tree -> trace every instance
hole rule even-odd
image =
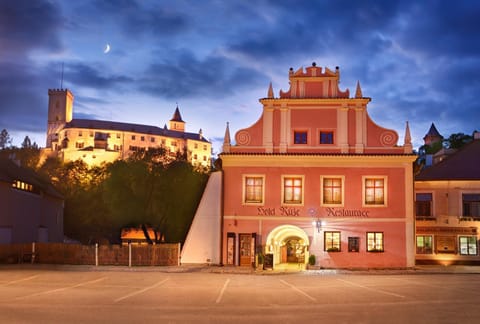
[[[21,145],[21,148],[25,148],[24,149],[28,148],[32,148],[32,144],[30,139],[27,134],[24,139]]]
[[[12,139],[6,129],[3,129],[0,133],[0,149],[4,149],[12,145]]]
[[[463,133],[453,133],[455,134],[451,134],[448,138],[444,140],[444,145],[448,148],[454,149],[458,149],[465,145],[473,140],[473,136],[467,135]]]

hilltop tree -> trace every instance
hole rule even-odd
[[[4,149],[12,145],[12,142],[13,140],[6,129],[3,129],[0,133],[0,149]]]

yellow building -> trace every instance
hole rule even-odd
[[[47,92],[49,96],[46,150],[47,155],[60,157],[64,161],[82,160],[89,165],[97,165],[103,162],[112,162],[116,160],[128,158],[134,152],[140,150],[163,147],[173,155],[187,151],[188,160],[195,166],[210,167],[211,163],[211,142],[204,137],[201,130],[197,133],[190,133],[185,131],[185,123],[182,118],[177,105],[173,117],[169,122],[169,128],[165,124],[163,128],[155,126],[109,121],[84,119],[73,119],[73,103],[74,97],[71,91],[67,89],[51,89]]]

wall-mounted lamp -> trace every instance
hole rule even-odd
[[[311,223],[316,227],[318,233],[320,233],[322,228],[325,224],[325,222],[319,219],[316,220]]]

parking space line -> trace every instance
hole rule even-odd
[[[38,275],[35,275],[21,279],[10,281],[3,284],[0,284],[0,286],[6,286],[15,284],[21,282],[31,280],[37,277],[38,277]]]
[[[365,286],[363,285],[357,284],[353,282],[347,280],[341,279],[336,279],[351,286],[353,286],[363,288],[369,290],[379,293],[393,296],[401,298],[405,298],[405,296],[398,294],[386,291],[379,289],[374,288]]]
[[[226,289],[230,281],[230,279],[227,279],[224,284],[219,294],[219,295],[216,300],[216,304],[220,303],[221,300],[225,291],[226,291]]]
[[[58,292],[83,286],[101,281],[106,279],[106,277],[102,277],[97,279],[85,282],[84,282],[70,286],[54,289],[37,293],[35,293],[23,296],[16,297],[15,299],[23,299],[27,298],[32,297]]]
[[[122,297],[115,299],[114,302],[116,303],[123,300],[137,295],[143,293],[147,291],[155,288],[163,284],[170,279],[168,278],[165,279],[154,284],[150,286],[144,288],[138,291],[133,292]]]
[[[308,298],[309,299],[313,301],[317,301],[316,298],[313,297],[303,291],[295,286],[285,281],[280,279],[280,283],[281,282],[292,289]]]

